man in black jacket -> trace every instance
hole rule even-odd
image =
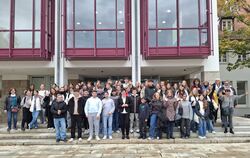
[[[66,123],[65,119],[67,110],[67,106],[63,99],[64,99],[63,95],[62,94],[58,94],[57,96],[57,100],[54,102],[53,103],[51,107],[51,112],[53,115],[55,128],[56,130],[56,142],[59,142],[61,140],[65,142],[67,142],[66,135]]]
[[[153,84],[153,80],[148,80],[148,85],[145,89],[145,99],[146,99],[150,102],[152,100],[153,96],[156,91],[154,85]]]
[[[83,99],[80,95],[78,91],[76,91],[72,94],[74,94],[74,97],[71,98],[68,103],[68,108],[71,118],[71,139],[68,141],[72,142],[74,142],[73,141],[75,137],[75,127],[77,124],[78,132],[78,140],[81,141],[82,141],[82,129],[81,125],[83,112],[84,111],[83,104],[84,100]]]

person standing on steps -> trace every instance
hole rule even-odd
[[[73,96],[74,95],[68,102],[68,109],[71,119],[71,139],[68,141],[73,142],[75,138],[75,128],[77,124],[78,134],[78,139],[81,143],[82,139],[82,129],[81,125],[83,112],[84,111],[83,104],[83,99],[78,91],[73,92]]]
[[[65,121],[67,110],[67,106],[65,102],[64,103],[64,98],[62,94],[57,94],[57,97],[55,103],[54,101],[51,107],[51,112],[53,115],[54,120],[54,124],[56,131],[56,142],[58,142],[62,141],[67,142],[66,133],[66,119]]]
[[[148,104],[146,99],[145,98],[141,98],[141,104],[139,106],[138,116],[139,120],[139,126],[140,134],[139,139],[146,139],[147,135],[146,136],[147,130],[147,123],[149,116],[150,112],[150,108]]]
[[[87,140],[88,142],[92,140],[94,131],[93,127],[95,128],[95,132],[96,140],[98,141],[100,140],[99,135],[99,131],[100,117],[102,110],[102,102],[97,96],[97,92],[98,91],[94,90],[92,92],[92,97],[89,98],[86,102],[84,110],[87,118],[88,118],[89,126],[89,138]]]
[[[32,113],[32,120],[29,124],[29,129],[35,128],[39,128],[38,127],[37,119],[39,115],[41,110],[42,110],[42,101],[40,95],[39,97],[39,93],[38,90],[35,90],[34,93],[34,97],[33,95],[32,100],[30,110]]]
[[[246,94],[238,95],[231,95],[231,90],[229,89],[225,89],[223,95],[223,92],[220,92],[219,95],[219,99],[221,100],[221,104],[222,122],[225,128],[224,133],[227,133],[228,131],[228,125],[230,129],[229,133],[234,134],[233,127],[233,117],[235,101],[236,100],[246,95],[248,95],[248,92],[244,93]]]
[[[30,111],[31,104],[32,100],[32,94],[30,90],[25,90],[24,94],[26,95],[22,98],[21,104],[23,113],[23,116],[21,126],[21,130],[24,131],[25,131],[25,123],[27,124],[27,128],[28,128],[28,124],[30,123],[32,119],[32,115]]]
[[[138,94],[137,93],[137,89],[133,88],[132,91],[132,93],[130,97],[131,101],[131,106],[130,121],[131,119],[130,124],[130,133],[136,132],[139,133],[139,126],[138,111],[140,103],[140,98]]]
[[[13,126],[14,130],[17,130],[17,118],[18,112],[20,108],[20,104],[21,100],[20,96],[17,96],[16,91],[16,89],[15,88],[11,88],[9,91],[9,95],[6,97],[5,101],[4,112],[7,113],[7,117],[8,125],[7,131],[10,132],[12,124],[12,117],[13,119],[14,124]]]
[[[120,116],[120,124],[122,132],[122,139],[130,139],[129,134],[130,119],[129,116],[130,116],[131,102],[130,98],[126,95],[126,90],[124,89],[122,89],[121,95],[118,100],[118,105]],[[126,132],[126,137],[125,135]]]

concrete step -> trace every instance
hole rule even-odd
[[[11,146],[22,145],[26,146],[37,145],[71,145],[79,144],[77,145],[86,144],[206,144],[227,143],[248,143],[250,142],[250,138],[234,137],[230,137],[225,138],[217,138],[197,139],[199,138],[182,139],[178,138],[170,140],[165,139],[157,140],[140,140],[136,138],[132,138],[129,140],[123,140],[120,138],[115,138],[112,140],[99,140],[101,141],[92,140],[91,142],[87,142],[85,138],[82,142],[80,142],[76,140],[73,142],[65,142],[67,143],[62,142],[56,143],[55,139],[19,139],[18,141],[14,139],[10,139],[2,140],[0,142],[0,146]]]
[[[17,140],[24,139],[54,139],[55,137],[55,132],[47,133],[33,133],[24,132],[20,133],[13,133],[5,134],[7,133],[2,134],[1,132],[0,136],[0,140],[13,139]],[[218,138],[243,137],[249,137],[250,139],[250,132],[235,132],[235,134],[226,133],[228,134],[226,134],[222,132],[217,132],[216,134],[208,133],[207,132],[207,137],[210,138]],[[115,133],[112,134],[113,138],[121,138],[121,134]],[[130,137],[132,138],[136,138],[140,135],[137,133],[133,133],[135,134],[130,134]],[[197,133],[191,133],[191,138],[198,138]],[[178,132],[174,132],[174,136],[177,138],[181,137],[180,136],[180,133]],[[86,138],[87,140],[88,135],[83,135],[84,140]],[[67,137],[70,138],[70,133],[67,133]],[[165,132],[164,134],[163,132],[163,138],[167,137],[166,136]],[[101,137],[104,135],[100,134]]]

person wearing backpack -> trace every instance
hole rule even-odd
[[[27,125],[27,130],[28,128],[28,124],[31,122],[32,118],[32,112],[31,114],[30,109],[32,98],[32,92],[29,90],[27,90],[23,93],[26,95],[22,98],[21,105],[23,113],[23,116],[21,124],[21,130],[24,131],[25,131],[25,122]]]

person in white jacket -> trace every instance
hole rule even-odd
[[[89,130],[90,134],[88,140],[89,141],[91,141],[93,137],[93,126],[95,126],[95,132],[96,140],[100,141],[99,135],[99,131],[100,117],[102,110],[102,102],[97,96],[97,91],[93,90],[92,93],[92,97],[89,98],[86,102],[86,104],[84,109],[87,119],[88,117],[89,126]]]
[[[30,110],[32,113],[32,120],[29,124],[29,129],[36,128],[38,128],[37,119],[39,115],[39,114],[42,109],[41,104],[42,106],[42,100],[40,96],[39,97],[39,93],[38,90],[35,90],[34,92],[34,96],[32,98]]]

